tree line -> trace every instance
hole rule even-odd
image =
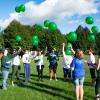
[[[49,30],[45,28],[42,29],[42,31],[38,31],[37,26],[37,24],[36,24],[32,26],[27,25],[23,25],[15,20],[14,19],[4,31],[0,33],[0,48],[4,48],[3,47],[12,49],[18,46],[20,46],[24,49],[29,48],[27,49],[37,50],[35,49],[47,50],[45,49],[50,50],[51,48],[55,48],[59,51],[61,51],[62,45],[62,43],[67,41],[67,34],[62,34],[60,30],[59,29],[54,32],[52,32]],[[77,35],[77,41],[75,42],[71,42],[74,48],[75,49],[80,48],[85,51],[90,48],[90,47],[95,49],[96,51],[98,47],[99,48],[100,48],[100,44],[99,41],[100,37],[100,33],[95,34],[96,39],[95,42],[90,42],[87,40],[88,34],[92,34],[88,27],[86,27],[84,28],[83,26],[79,25],[77,29],[75,31]],[[36,46],[32,45],[32,36],[35,36],[33,35],[37,35],[39,39],[39,43],[38,46]],[[22,41],[18,43],[17,41],[16,43],[16,38],[15,40],[16,35],[20,35],[22,37]]]

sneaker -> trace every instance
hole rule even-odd
[[[3,88],[3,90],[7,90],[7,88]]]
[[[52,80],[51,78],[50,81]]]
[[[14,88],[14,82],[12,80],[12,85]]]
[[[58,81],[56,78],[55,81]]]
[[[25,80],[24,85],[28,84],[27,80],[26,82]]]
[[[97,93],[96,98],[99,98],[100,96],[100,94],[98,94]]]

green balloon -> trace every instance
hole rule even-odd
[[[38,42],[39,41],[35,40],[31,43],[35,46],[39,45],[38,44]]]
[[[72,45],[69,41],[67,44],[66,42],[66,48],[68,48],[72,47]]]
[[[93,26],[91,29],[93,33],[98,33],[98,29],[99,30],[97,26]]]
[[[45,20],[44,22],[44,26],[47,27],[49,26],[50,21],[49,20]]]
[[[16,12],[19,13],[20,13],[20,7],[18,5],[15,9]]]
[[[68,35],[68,40],[74,42],[77,40],[77,34],[74,32],[70,32]]]
[[[95,40],[95,35],[93,34],[89,34],[87,38],[89,42],[94,42]]]
[[[92,17],[88,16],[88,18],[87,16],[85,20],[87,24],[93,24],[94,23],[94,19]]]
[[[65,54],[68,55],[72,55],[72,51],[70,49],[66,49]]]
[[[22,37],[20,35],[16,35],[16,42],[21,42],[22,41]]]
[[[41,25],[37,25],[37,29],[38,31],[42,31],[43,27]]]
[[[38,40],[38,35],[37,37],[36,35],[32,37],[33,42],[34,40]]]
[[[38,45],[39,40],[38,39],[38,35],[37,37],[36,35],[32,37],[32,44],[36,46]]]
[[[48,25],[49,29],[49,30],[53,32],[57,30],[57,26],[54,22],[50,22],[49,27]]]
[[[20,5],[20,11],[25,12],[25,9],[26,11],[25,5]]]

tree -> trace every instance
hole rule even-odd
[[[49,51],[52,48],[56,48],[58,51],[61,47],[61,45],[64,41],[65,43],[66,38],[65,40],[64,34],[63,36],[59,30],[58,30],[54,32],[53,33],[48,30],[49,29],[44,29],[44,28],[40,31],[38,31],[37,26],[37,24],[33,25],[34,26],[23,25],[18,22],[15,19],[14,22],[13,20],[7,28],[6,28],[4,32],[5,32],[4,36],[3,34],[5,47],[8,47],[12,49],[16,46],[22,46],[23,49],[28,48],[30,49],[31,48],[36,50],[37,49],[45,50],[47,48]],[[38,47],[32,45],[32,36],[35,36],[33,35],[37,35],[39,39],[39,43]],[[18,43],[17,43],[15,39],[16,35],[18,35],[22,36],[22,42]]]

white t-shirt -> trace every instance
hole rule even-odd
[[[71,61],[72,63],[73,57],[70,55],[66,55],[64,51],[63,56],[63,68],[69,69],[70,67]]]
[[[39,61],[35,64],[37,65],[41,65],[39,66],[44,65],[43,59],[43,55],[39,55],[41,56],[36,56],[35,60],[37,60]]]
[[[25,54],[24,54],[22,58],[23,63],[30,63],[31,59],[31,57],[29,53]]]
[[[12,66],[13,65],[19,66],[20,64],[20,56],[18,54],[17,56],[13,58],[12,62]]]
[[[88,66],[91,68],[94,68],[94,65],[93,65],[95,62],[95,56],[91,53],[89,56],[88,63],[92,64]]]

